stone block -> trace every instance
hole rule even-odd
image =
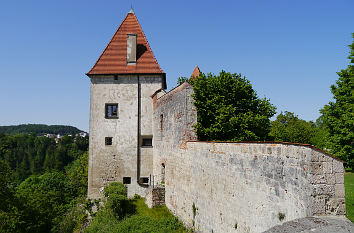
[[[324,196],[317,196],[313,198],[312,203],[312,214],[315,215],[321,215],[325,214],[326,210],[326,197]]]
[[[272,147],[269,147],[268,145],[267,150],[267,154],[271,155],[272,153]]]
[[[338,184],[344,184],[344,173],[337,173],[333,174],[335,175],[335,182]]]
[[[311,165],[311,173],[314,174],[323,174],[323,163],[319,162],[312,162]]]
[[[330,162],[332,158],[325,154],[321,153],[319,153],[319,161],[322,162]]]
[[[343,163],[337,160],[333,160],[333,172],[338,173],[344,173],[344,170]]]
[[[346,213],[345,203],[345,199],[343,198],[334,198],[327,201],[326,206],[326,214],[331,215],[345,215]]]
[[[333,172],[332,167],[332,162],[323,162],[323,172],[326,173],[332,173]]]
[[[327,183],[327,184],[334,185],[336,183],[335,176],[332,172],[331,174],[325,174],[326,179]]]
[[[312,153],[311,160],[313,162],[319,162],[319,153],[317,151],[313,150],[312,149]]]
[[[325,175],[313,175],[312,178],[312,182],[310,183],[317,184],[326,184],[327,182]]]
[[[338,198],[344,198],[345,196],[345,191],[344,184],[336,184],[335,187],[335,197]]]
[[[318,185],[314,185],[313,190],[313,196],[323,195],[334,196],[335,192],[334,187],[334,185],[322,184],[316,184]]]

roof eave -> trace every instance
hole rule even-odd
[[[90,78],[100,76],[109,76],[126,75],[162,75],[163,80],[162,81],[162,87],[163,89],[167,89],[166,77],[166,73],[100,73],[93,73],[95,74],[86,73],[85,75],[89,77]]]

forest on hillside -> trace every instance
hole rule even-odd
[[[18,134],[25,133],[23,134],[33,133],[38,136],[40,135],[49,134],[71,135],[75,135],[78,134],[83,131],[78,129],[78,128],[72,126],[60,125],[55,125],[35,124],[19,124],[21,125],[4,126],[0,126],[0,133],[7,134]]]
[[[26,134],[10,135],[0,134],[0,232],[64,232],[62,229],[63,225],[69,227],[67,223],[63,224],[66,213],[71,211],[78,203],[84,203],[87,190],[88,137],[81,137],[63,136],[57,144],[54,139],[41,136],[35,136],[35,134]],[[81,213],[83,217],[85,213]]]

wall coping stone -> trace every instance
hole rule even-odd
[[[327,152],[320,149],[310,144],[293,143],[289,142],[270,141],[206,141],[188,140],[190,141],[186,141],[186,143],[225,143],[232,144],[230,143],[239,144],[273,144],[288,145],[301,146],[313,149],[314,150],[322,153],[340,162],[344,163],[344,161]]]

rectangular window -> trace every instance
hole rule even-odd
[[[160,131],[164,130],[163,129],[163,114],[161,114],[160,117]]]
[[[105,137],[105,145],[112,145],[112,137]]]
[[[118,118],[118,104],[116,103],[112,104],[105,104],[105,118]]]
[[[152,147],[152,137],[143,137],[142,140],[142,147]]]
[[[149,178],[147,177],[140,177],[139,182],[142,183],[146,184],[149,183]]]
[[[123,177],[123,184],[131,184],[131,177]]]

